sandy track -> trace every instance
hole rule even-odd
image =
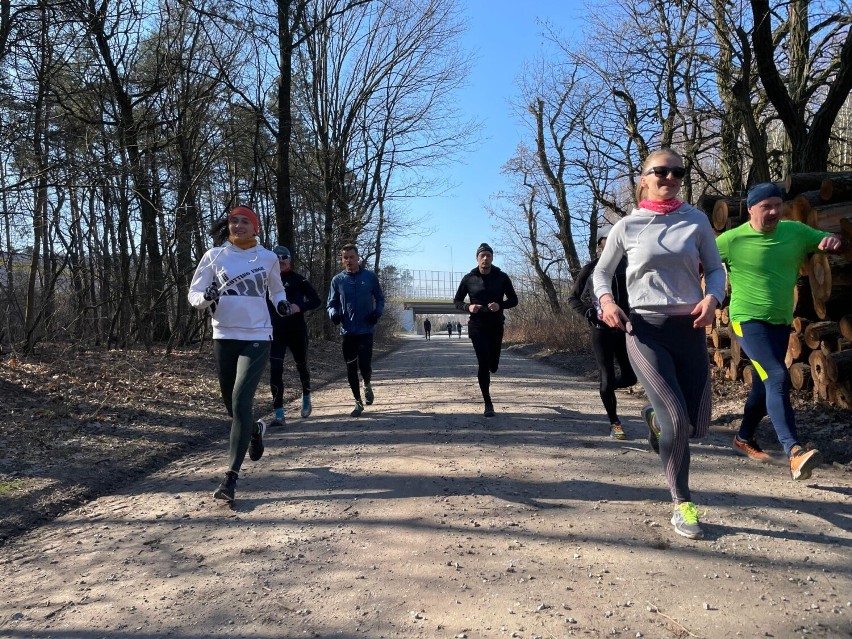
[[[708,535],[701,542],[680,538],[671,530],[668,494],[657,459],[647,450],[637,397],[618,395],[630,442],[610,441],[595,384],[505,352],[493,389],[497,418],[482,418],[470,341],[437,336],[430,342],[414,338],[375,365],[376,402],[359,420],[348,417],[352,401],[344,381],[316,391],[314,415],[268,434],[264,459],[244,466],[233,511],[210,497],[223,470],[225,451],[219,448],[190,456],[120,493],[104,497],[0,548],[0,637],[70,638],[121,637],[471,637],[852,637],[852,488],[849,474],[823,466],[808,483],[793,483],[782,467],[756,465],[731,454],[729,432],[715,432],[693,448],[692,485]]]

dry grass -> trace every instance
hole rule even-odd
[[[509,311],[510,319],[506,327],[505,342],[512,343],[536,344],[548,350],[572,353],[585,353],[591,351],[589,324],[570,309],[564,307],[558,315],[541,303],[522,303],[517,307]]]

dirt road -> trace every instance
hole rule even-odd
[[[315,414],[268,434],[264,459],[244,466],[233,511],[211,499],[225,461],[225,443],[184,459],[119,494],[104,497],[0,548],[0,637],[70,638],[331,637],[468,637],[852,637],[852,484],[849,473],[823,466],[808,483],[793,483],[782,466],[761,466],[732,455],[729,432],[715,432],[693,448],[692,484],[707,538],[690,542],[671,531],[668,494],[657,458],[648,451],[638,413],[642,401],[625,393],[618,397],[630,441],[610,441],[595,384],[506,352],[492,388],[498,417],[482,418],[470,341],[438,335],[430,342],[414,338],[375,365],[376,402],[359,420],[348,417],[352,402],[344,381],[315,392]]]

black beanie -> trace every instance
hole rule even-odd
[[[487,243],[483,243],[481,244],[480,244],[476,251],[476,257],[478,258],[479,254],[485,252],[491,253],[493,256],[493,249]]]

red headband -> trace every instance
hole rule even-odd
[[[254,232],[257,236],[259,232],[259,221],[255,212],[250,208],[243,206],[238,206],[231,210],[228,215],[229,218],[236,215],[242,215],[250,219],[253,225]]]

